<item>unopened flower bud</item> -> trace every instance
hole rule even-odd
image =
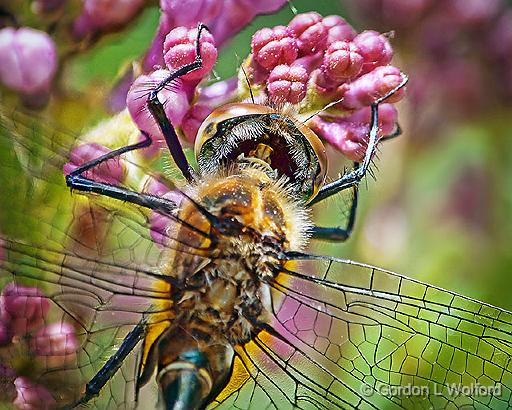
[[[74,327],[70,324],[65,322],[58,322],[49,325],[43,328],[35,334],[31,340],[31,350],[38,356],[44,359],[45,367],[52,368],[63,367],[74,363],[77,357],[77,350],[79,346]]]
[[[57,403],[48,390],[43,386],[33,383],[28,377],[17,377],[14,383],[17,391],[17,396],[13,404],[19,409],[30,410],[49,410],[55,407]]]
[[[153,140],[154,144],[163,144],[164,138],[159,125],[149,110],[147,104],[147,99],[150,92],[171,74],[168,70],[158,70],[148,75],[139,76],[132,85],[128,93],[127,100],[127,107],[133,120],[139,129],[146,132]],[[180,80],[172,82],[169,86],[162,89],[158,94],[158,99],[164,106],[165,113],[171,122],[173,126],[178,127],[181,123],[184,116],[188,110],[189,106],[188,96]]]
[[[331,44],[325,54],[322,67],[323,70],[328,77],[334,81],[341,82],[353,78],[358,75],[362,68],[363,63],[363,59],[356,45],[352,42],[338,41]]]
[[[82,14],[75,20],[73,28],[73,34],[80,39],[97,31],[109,31],[124,25],[134,18],[144,4],[144,0],[84,0]]]
[[[296,41],[291,30],[284,26],[277,26],[271,29],[269,28],[264,28],[258,31],[253,35],[251,44],[252,48],[253,58],[263,67],[267,70],[271,70],[278,65],[283,64],[291,64],[297,58],[298,52]]]
[[[356,36],[353,41],[358,48],[360,53],[363,57],[364,61],[362,69],[362,73],[366,73],[372,71],[375,67],[387,65],[391,60],[393,56],[393,50],[387,38],[378,32],[369,30],[370,31],[365,31]]]
[[[102,163],[83,173],[85,177],[96,181],[114,185],[118,184],[124,180],[125,174],[126,172],[119,157],[116,157]],[[70,154],[70,161],[64,165],[64,174],[68,175],[80,166],[112,151],[106,147],[96,143],[86,143],[88,144],[83,144],[73,149]]]
[[[327,44],[328,30],[322,23],[322,16],[315,12],[297,14],[288,25],[288,26],[293,32],[296,38],[300,56],[312,54],[326,50],[325,49]]]
[[[177,27],[169,32],[166,37],[164,43],[164,61],[169,70],[173,71],[182,67],[195,61],[196,55],[197,28],[192,29],[188,29],[184,27]],[[194,81],[202,79],[213,67],[217,58],[217,50],[213,36],[206,30],[202,30],[200,38],[200,53],[202,60],[202,67],[180,77],[184,81]]]
[[[393,66],[378,67],[369,73],[365,74],[348,84],[344,84],[345,90],[341,106],[347,109],[358,109],[372,104],[380,98],[385,96],[404,81],[404,76],[399,69]],[[403,97],[404,91],[404,87],[388,98],[386,102],[391,103],[399,101]]]
[[[32,287],[25,287],[14,283],[10,283],[4,287],[0,296],[0,315],[2,322],[8,326],[15,335],[24,335],[29,331],[43,325],[50,306],[49,301],[38,288]]]
[[[327,45],[331,44],[337,41],[351,41],[356,37],[357,33],[354,28],[341,17],[336,15],[331,15],[323,18],[322,23],[328,30],[328,34]]]
[[[357,111],[348,117],[331,119],[323,118],[319,116],[314,119],[311,125],[312,129],[322,138],[339,150],[349,159],[355,161],[361,161],[364,157],[368,143],[370,127],[370,108],[367,107]],[[392,133],[395,127],[397,116],[397,112],[395,108],[392,104],[381,104],[379,107],[379,137]]]
[[[200,22],[208,24],[218,16],[222,9],[223,5],[223,1],[215,0],[160,0],[160,7],[163,13],[173,18],[175,26],[186,26],[188,27],[195,26]]]
[[[267,84],[268,95],[273,101],[280,102],[288,102],[294,104],[298,103],[303,100],[306,95],[308,76],[307,71],[301,66],[297,66],[279,65],[273,69],[269,76]]]
[[[44,93],[48,93],[57,68],[57,53],[55,45],[50,36],[44,32],[28,28],[15,29],[8,27],[0,30],[0,81],[8,87],[27,96]]]

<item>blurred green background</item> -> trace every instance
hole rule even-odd
[[[453,76],[443,76],[442,66],[437,76],[426,68],[436,64],[432,50],[421,49],[423,43],[410,33],[428,32],[427,24],[434,24],[424,15],[395,25],[386,20],[384,11],[365,7],[369,2],[326,0],[295,0],[292,5],[300,12],[314,10],[324,15],[341,14],[358,29],[394,30],[395,64],[408,74],[411,80],[409,97],[399,104],[399,119],[404,132],[401,137],[382,146],[378,162],[377,178],[362,185],[360,206],[354,235],[347,244],[319,244],[317,251],[339,255],[382,267],[512,310],[511,285],[512,254],[510,241],[512,237],[512,132],[510,99],[505,95],[496,96],[495,92],[501,88],[503,78],[490,71],[481,76],[454,75],[459,80],[457,98],[445,98],[451,91]],[[114,82],[120,79],[125,68],[144,53],[152,39],[159,15],[157,7],[149,7],[129,28],[120,33],[105,36],[91,49],[68,60],[62,75],[66,104],[53,104],[53,117],[70,129],[78,131],[108,115],[105,99]],[[237,72],[240,61],[249,53],[251,36],[259,27],[285,24],[293,18],[292,7],[285,7],[277,14],[259,17],[222,50],[214,72],[218,78],[228,78]],[[476,28],[466,24],[455,35],[467,41],[466,48],[475,46],[470,35],[473,29],[481,38],[487,28],[478,22]],[[323,223],[335,223],[345,201],[327,203],[328,213],[322,212]],[[461,39],[452,44],[457,48],[457,65],[472,64],[479,59],[478,51],[459,53]],[[340,157],[331,151],[331,175],[335,176],[341,165]],[[445,47],[451,47],[449,38]]]

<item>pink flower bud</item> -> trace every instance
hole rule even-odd
[[[5,365],[0,364],[0,402],[13,402],[17,395],[16,388],[14,382],[16,378],[16,372],[11,368]]]
[[[298,103],[303,100],[306,95],[308,76],[307,71],[301,66],[295,66],[279,65],[273,69],[269,76],[267,84],[267,88],[269,96],[273,101],[280,102],[288,102],[294,104]]]
[[[338,41],[331,44],[325,54],[324,57],[322,69],[327,76],[334,81],[341,82],[353,78],[358,75],[362,68],[363,64],[363,59],[356,45],[352,42]]]
[[[217,107],[221,105],[225,104],[235,98],[238,86],[238,77],[233,77],[223,81],[219,81],[211,85],[202,88],[199,96],[198,103],[210,106],[211,107]]]
[[[135,17],[144,4],[144,0],[84,0],[82,14],[74,21],[73,32],[77,38],[82,38],[97,31],[108,31],[116,29],[128,23],[131,19]]]
[[[313,120],[311,127],[317,134],[344,154],[349,159],[355,161],[361,161],[364,157],[368,142],[369,134],[370,110],[368,107],[357,111],[348,117],[332,119],[317,117]],[[379,126],[380,128],[379,137],[392,133],[395,127],[397,116],[397,112],[395,108],[392,104],[381,104],[379,107]]]
[[[160,0],[160,7],[162,12],[173,18],[175,26],[188,26],[186,27],[196,26],[200,22],[207,24],[215,19],[219,14],[223,6],[223,1],[215,0]]]
[[[24,335],[29,331],[43,325],[50,306],[49,301],[38,288],[32,287],[25,287],[14,283],[10,283],[4,287],[0,296],[0,316],[4,324],[7,324],[13,333],[19,335]]]
[[[182,123],[182,130],[187,140],[193,143],[195,141],[199,127],[206,118],[213,110],[206,105],[196,104],[193,105],[185,116]]]
[[[26,95],[41,94],[48,93],[50,89],[57,67],[57,54],[55,45],[52,39],[44,32],[28,28],[21,28],[17,30],[8,27],[0,30],[0,81],[10,88]]]
[[[328,30],[322,23],[322,16],[315,12],[297,14],[288,25],[288,26],[293,32],[296,38],[300,56],[312,54],[322,51],[326,48],[328,35]]]
[[[65,322],[58,322],[49,325],[43,328],[36,333],[31,340],[31,350],[38,356],[44,358],[46,368],[51,368],[62,367],[75,363],[77,356],[77,351],[79,346],[74,327],[70,324]]]
[[[286,26],[277,26],[271,29],[269,28],[264,28],[258,31],[253,35],[251,45],[254,59],[263,67],[268,70],[271,70],[278,65],[283,64],[291,64],[297,58],[298,50],[296,42],[292,32]]]
[[[123,181],[125,177],[126,171],[119,157],[113,158],[87,171],[83,174],[86,177],[93,180],[113,185],[116,185]],[[63,168],[65,176],[69,174],[83,164],[87,162],[95,159],[112,151],[106,147],[96,143],[86,143],[88,144],[83,144],[73,149],[70,154],[70,162],[66,163]]]
[[[347,87],[343,95],[343,101],[339,104],[346,109],[358,109],[372,104],[378,99],[384,96],[400,85],[404,81],[404,77],[400,70],[393,66],[386,66],[382,67],[378,67],[374,70],[358,78],[352,82],[343,86]],[[399,101],[403,97],[405,86],[387,99],[386,102],[391,103]]]
[[[197,28],[192,29],[188,29],[184,27],[178,27],[169,32],[166,37],[164,43],[164,61],[169,70],[173,71],[180,68],[185,65],[193,62],[196,57],[196,50]],[[193,81],[202,79],[213,67],[217,58],[217,50],[213,36],[207,31],[203,29],[200,39],[200,53],[203,63],[202,67],[187,74],[180,78],[184,81]]]
[[[56,401],[45,387],[34,383],[26,377],[17,377],[14,383],[17,391],[17,396],[14,402],[14,404],[17,408],[27,410],[48,410],[53,409],[56,405]]]
[[[355,37],[353,41],[359,49],[359,53],[363,56],[364,61],[362,70],[362,74],[372,71],[375,67],[387,65],[391,60],[393,56],[393,51],[387,38],[383,35],[375,31],[364,31]]]
[[[152,89],[153,89],[169,76],[170,72],[167,70],[158,70],[148,75],[144,75],[137,78],[128,92],[127,101],[127,107],[133,120],[139,129],[146,132],[154,141],[153,145],[160,146],[165,146],[164,138],[159,126],[155,119],[147,107],[147,98]],[[161,90],[158,94],[159,101],[163,104],[167,116],[175,127],[180,126],[184,116],[188,110],[189,106],[188,96],[181,82],[178,80]]]
[[[331,15],[323,18],[322,23],[328,31],[328,35],[327,44],[331,44],[337,41],[351,41],[356,37],[357,33],[354,29],[346,20],[339,16],[335,15]]]

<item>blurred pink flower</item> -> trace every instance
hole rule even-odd
[[[73,34],[80,39],[97,31],[108,31],[116,29],[132,20],[137,14],[144,4],[144,0],[83,0],[83,7],[82,14],[74,21]]]
[[[44,32],[25,27],[18,29],[7,27],[0,30],[0,56],[0,81],[10,88],[25,95],[45,99],[50,89],[57,67],[57,54],[56,47],[51,37]]]
[[[209,106],[200,104],[199,103],[192,106],[185,116],[183,120],[181,128],[185,136],[189,142],[193,143],[197,135],[197,131],[202,123],[212,111],[212,110]]]
[[[5,286],[0,295],[0,315],[2,322],[8,326],[15,335],[24,335],[29,331],[44,325],[44,319],[48,312],[50,306],[49,301],[38,288],[32,287],[25,287],[14,283],[10,283]]]
[[[84,173],[85,176],[96,181],[114,185],[118,184],[124,180],[126,173],[126,171],[119,157],[109,160]],[[97,143],[86,143],[88,144],[83,144],[73,149],[70,154],[70,161],[63,166],[65,176],[69,174],[80,166],[86,162],[90,161],[110,152],[111,150]]]
[[[168,33],[165,39],[163,48],[164,54],[164,61],[168,69],[172,71],[176,70],[195,61],[196,55],[196,44],[198,32],[197,28],[188,29],[184,27],[177,27]],[[210,72],[216,61],[217,57],[217,51],[213,37],[207,30],[203,30],[200,37],[200,53],[202,60],[202,67],[179,78],[183,81],[194,81],[201,80],[204,76]]]
[[[17,377],[14,383],[17,391],[17,396],[13,404],[20,410],[48,410],[54,408],[56,405],[56,401],[45,387],[34,383],[26,377]]]
[[[11,343],[13,335],[12,329],[10,328],[9,323],[3,321],[3,320],[0,316],[0,347],[8,345]]]
[[[62,367],[74,363],[77,357],[78,341],[76,337],[75,330],[71,324],[64,322],[56,322],[42,328],[31,338],[31,349],[36,355],[44,358],[45,367],[48,368]]]

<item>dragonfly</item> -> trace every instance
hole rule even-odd
[[[158,91],[179,77],[201,66],[199,49],[196,61],[173,73],[148,95],[148,108],[159,123],[174,162],[186,181],[183,185],[166,178],[165,183],[177,196],[154,195],[128,182],[120,185],[95,179],[90,172],[112,160],[151,145],[149,137],[86,162],[65,175],[61,172],[75,138],[19,113],[1,113],[0,141],[5,159],[2,164],[3,205],[20,221],[3,234],[1,280],[40,286],[56,308],[54,316],[74,324],[80,343],[75,360],[39,370],[38,382],[50,387],[60,408],[91,406],[104,409],[162,406],[168,409],[287,409],[510,408],[512,401],[512,313],[384,269],[326,255],[311,254],[305,251],[308,240],[347,240],[354,226],[357,203],[357,186],[367,173],[377,147],[378,107],[389,95],[372,104],[368,147],[362,162],[333,182],[325,183],[327,159],[322,143],[307,126],[270,107],[249,103],[226,105],[214,111],[201,126],[195,148],[197,169],[191,166],[158,98]],[[310,220],[309,208],[347,189],[354,192],[348,220],[344,227],[318,227]],[[167,221],[163,246],[151,236],[150,218],[156,214]],[[134,171],[155,179],[163,177],[127,158]],[[27,178],[8,179],[13,172]]]

